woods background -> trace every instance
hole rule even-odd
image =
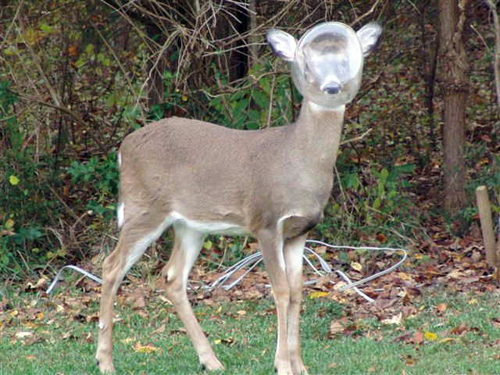
[[[335,20],[349,24],[356,30],[369,21],[379,21],[385,29],[379,49],[366,60],[362,91],[347,109],[343,144],[334,173],[337,178],[324,221],[310,236],[340,244],[402,243],[423,254],[435,244],[459,237],[479,238],[477,212],[473,203],[474,188],[481,184],[489,185],[495,213],[500,213],[500,126],[495,83],[495,37],[500,31],[494,28],[495,1],[413,0],[340,1],[318,0],[257,0],[243,1],[215,0],[165,1],[0,1],[0,15],[0,278],[15,279],[34,273],[47,273],[62,263],[91,261],[95,265],[113,247],[118,177],[115,152],[126,135],[150,121],[174,115],[209,121],[238,129],[257,129],[292,122],[300,106],[300,95],[294,90],[287,66],[273,57],[264,37],[267,30],[275,26],[299,37],[305,29],[316,23]],[[210,238],[205,244],[207,263],[231,262],[251,250],[245,239]],[[153,248],[151,257],[168,258],[165,242],[171,242],[168,236]]]

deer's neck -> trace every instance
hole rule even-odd
[[[314,159],[324,165],[325,168],[332,168],[335,163],[340,142],[345,110],[345,105],[334,109],[319,106],[304,99],[299,116],[296,122],[296,134],[300,139],[308,158]]]

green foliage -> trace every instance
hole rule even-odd
[[[418,218],[413,217],[413,203],[408,190],[412,187],[411,180],[416,167],[414,164],[393,165],[384,167],[379,165],[353,165],[352,160],[346,160],[346,154],[341,154],[337,164],[340,179],[334,187],[332,204],[327,207],[325,221],[318,226],[318,230],[323,237],[340,242],[359,241],[360,237],[365,238],[381,233],[386,233],[395,228],[399,231],[409,229],[418,224]]]
[[[216,95],[210,98],[209,105],[211,110],[205,120],[233,128],[253,130],[271,126],[281,126],[292,121],[293,117],[290,96],[290,82],[286,75],[277,76],[273,74],[271,64],[264,65],[255,64],[248,73],[246,80],[235,90],[229,93]],[[215,72],[216,80],[224,85],[228,80],[219,72]]]
[[[45,243],[42,239],[46,233],[43,227],[49,221],[47,217],[54,208],[54,202],[46,197],[51,196],[48,186],[43,183],[51,177],[41,171],[44,165],[42,162],[33,162],[32,149],[24,146],[26,139],[26,132],[22,127],[13,111],[13,105],[19,100],[9,89],[11,83],[3,81],[0,85],[0,99],[1,119],[5,121],[3,132],[8,146],[0,160],[0,189],[2,193],[0,197],[0,275],[7,274],[14,276],[24,270],[32,261],[40,259],[43,254],[40,250]]]
[[[269,63],[264,66],[258,64],[252,67],[247,76],[236,88],[230,86],[227,77],[213,66],[215,80],[220,86],[228,88],[228,92],[217,93],[221,88],[207,87],[197,93],[187,95],[178,89],[179,74],[165,71],[164,76],[165,102],[152,106],[149,116],[151,120],[157,120],[175,115],[185,116],[210,122],[237,129],[255,130],[270,126],[281,126],[292,121],[293,116],[290,98],[290,82],[287,75],[278,76],[272,73],[273,66]]]
[[[8,81],[0,81],[0,113],[4,116],[11,113],[12,107],[19,100],[18,97],[11,92],[10,89],[12,82]]]
[[[107,220],[111,220],[114,216],[115,205],[111,202],[115,201],[118,193],[119,173],[116,153],[113,152],[101,158],[96,157],[92,157],[86,162],[73,161],[68,169],[68,173],[72,176],[72,181],[75,185],[86,186],[86,194],[82,197],[84,198],[78,205],[86,201],[86,208],[100,215],[105,216]]]
[[[166,70],[163,75],[164,89],[164,96],[167,100],[165,102],[153,105],[150,112],[150,116],[152,120],[157,120],[174,115],[178,109],[182,109],[184,111],[189,111],[189,107],[193,109],[193,103],[189,102],[189,98],[178,90],[175,83],[178,78],[178,73],[174,74],[168,70]],[[184,107],[188,104],[188,108]]]

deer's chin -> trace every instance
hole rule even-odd
[[[333,109],[341,107],[347,104],[353,100],[353,96],[346,93],[341,92],[341,93],[329,95],[328,94],[316,95],[303,95],[306,100],[319,106],[326,108]]]

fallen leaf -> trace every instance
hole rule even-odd
[[[437,308],[438,313],[440,314],[444,313],[447,309],[447,304],[445,303],[442,303],[438,304],[436,308]]]
[[[420,332],[422,331],[417,331],[414,336],[412,340],[412,341],[415,345],[419,345],[423,343],[425,338],[424,333]]]
[[[337,320],[336,321],[332,321],[330,325],[330,334],[333,335],[335,335],[344,332],[345,328],[344,324],[341,321]]]
[[[217,339],[213,342],[216,344],[222,344],[226,345],[231,346],[234,344],[235,344],[235,340],[231,338],[226,338],[228,339]]]
[[[155,347],[154,345],[150,344],[144,345],[144,346],[139,342],[138,341],[134,347],[134,351],[140,353],[144,353],[148,354],[153,353],[160,351],[161,351],[161,348]]]
[[[62,337],[63,340],[72,340],[76,338],[76,337],[73,332],[69,331],[65,333],[64,333]]]
[[[74,57],[78,56],[78,49],[77,45],[72,45],[68,47],[68,51],[69,55],[73,56]]]
[[[24,322],[23,324],[26,328],[33,329],[34,329],[38,327],[38,324],[34,323],[35,322],[27,321],[29,322]]]
[[[35,284],[34,284],[30,282],[27,283],[25,289],[26,291],[33,290],[45,290],[46,288],[47,283],[47,279],[43,278],[39,278]]]
[[[363,268],[361,264],[357,262],[351,262],[350,266],[355,270],[359,272],[361,272]]]
[[[416,362],[414,358],[412,357],[414,356],[408,355],[407,354],[405,362],[406,364],[406,365],[410,366],[414,366]]]
[[[439,342],[440,344],[445,343],[449,343],[456,342],[459,340],[456,338],[447,337],[448,338],[441,339]]]
[[[461,324],[461,325],[450,330],[450,333],[456,335],[461,335],[469,331],[470,329],[469,327],[464,324]]]
[[[325,297],[329,295],[330,294],[329,292],[317,291],[316,292],[312,292],[309,296],[310,299],[315,299]]]
[[[426,331],[424,335],[425,339],[429,341],[436,341],[438,339],[438,335],[437,334],[432,332]]]
[[[413,279],[411,275],[405,272],[399,272],[398,271],[397,276],[400,278],[405,281],[412,281]]]
[[[377,241],[383,244],[387,243],[388,239],[386,235],[382,233],[380,233],[376,235],[376,237]]]
[[[400,325],[402,321],[403,314],[401,311],[400,313],[389,318],[382,320],[383,325],[384,324],[391,325]]]
[[[163,325],[159,327],[159,328],[154,331],[153,330],[153,334],[162,334],[164,333],[166,329],[166,325],[164,323]]]
[[[492,324],[497,328],[500,328],[500,318],[493,318],[492,320]]]
[[[447,274],[446,277],[447,278],[455,279],[459,279],[464,276],[464,274],[462,270],[456,269]]]
[[[136,338],[126,338],[119,341],[123,343],[125,344],[129,344],[132,343],[136,341]]]
[[[33,335],[33,332],[25,331],[21,331],[23,332],[17,332],[15,335],[16,338],[20,339],[24,339],[29,337]]]

